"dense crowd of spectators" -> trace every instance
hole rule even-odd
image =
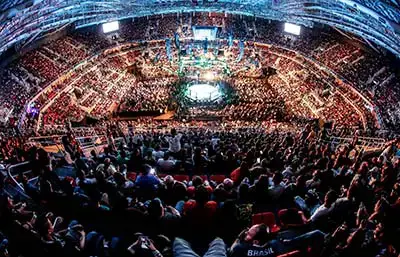
[[[226,106],[218,107],[215,111],[209,108],[203,109],[189,108],[191,116],[198,114],[203,116],[207,113],[233,120],[283,120],[290,121],[300,117],[304,119],[322,118],[329,121],[334,121],[339,126],[363,127],[366,120],[374,128],[374,119],[359,96],[353,94],[350,89],[343,87],[333,88],[322,79],[309,71],[304,60],[299,63],[293,60],[296,55],[291,52],[277,48],[265,49],[249,48],[248,54],[252,56],[257,50],[264,61],[264,65],[276,68],[280,73],[269,76],[267,80],[260,69],[253,73],[257,76],[253,78],[238,74],[229,80],[230,86],[235,93],[235,99],[231,99]],[[120,104],[118,110],[134,112],[149,111],[162,112],[175,101],[179,102],[183,99],[175,99],[178,77],[171,75],[169,70],[161,69],[168,66],[168,58],[162,48],[164,44],[156,43],[147,47],[144,51],[139,52],[134,48],[126,52],[113,52],[119,54],[92,62],[86,67],[75,72],[90,71],[76,80],[69,79],[63,84],[65,88],[73,81],[73,89],[66,92],[70,97],[73,106],[77,109],[81,109],[89,115],[98,118],[106,117],[114,110],[116,105]],[[43,119],[43,125],[57,125],[64,124],[70,118],[75,121],[84,118],[79,112],[72,111],[68,113],[55,123],[48,123],[49,119]],[[139,63],[130,74],[125,71],[126,67],[135,62]],[[50,106],[46,113],[50,113],[54,107]],[[63,98],[59,98],[52,104],[54,105]],[[154,61],[156,55],[159,59]],[[60,90],[59,86],[54,88]]]
[[[165,122],[166,127],[153,130],[137,124],[126,136],[127,141],[115,145],[112,134],[117,131],[110,131],[110,144],[99,153],[94,151],[88,156],[83,156],[79,146],[71,136],[65,136],[62,141],[66,153],[71,157],[70,164],[39,149],[32,148],[27,158],[32,162],[32,173],[18,174],[17,179],[30,197],[23,199],[2,194],[1,223],[4,234],[3,238],[8,237],[10,255],[32,256],[32,251],[43,256],[203,256],[285,256],[383,256],[398,256],[399,216],[399,166],[397,141],[390,142],[384,151],[368,152],[357,150],[353,144],[335,146],[325,140],[323,131],[308,125],[294,132],[275,131],[267,132],[263,129],[238,127],[189,127],[176,130],[178,124]],[[21,241],[34,243],[20,247]],[[27,180],[38,175],[37,182]],[[69,176],[61,175],[59,166]],[[10,189],[2,184],[2,190]]]
[[[376,104],[376,111],[383,125],[393,129],[399,118],[396,106],[398,94],[396,84],[396,78],[390,65],[381,58],[376,58],[374,54],[340,40],[334,33],[323,32],[324,37],[317,37],[312,31],[304,30],[302,36],[294,38],[282,33],[279,24],[251,18],[201,13],[189,14],[155,16],[150,18],[142,18],[121,24],[120,41],[145,40],[173,38],[175,31],[182,37],[193,37],[191,26],[214,24],[219,28],[219,36],[226,38],[230,35],[236,39],[260,41],[282,46],[299,51],[315,59],[346,78]],[[14,108],[13,113],[15,117],[19,117],[23,111],[24,103],[28,102],[31,97],[70,68],[103,49],[113,46],[116,42],[90,29],[78,31],[69,36],[52,42],[24,56],[13,66],[5,71],[2,77],[2,92],[11,92],[16,94],[16,98],[20,98],[20,104]],[[101,99],[98,103],[95,99],[105,97],[101,94],[89,93],[83,104],[84,109],[93,111],[92,115],[97,118],[108,114],[120,101],[119,96],[124,96],[133,82],[123,83],[126,79],[111,70],[120,68],[132,63],[136,59],[128,54],[121,58],[117,56],[98,67],[100,72],[92,73],[82,79],[79,85],[91,84],[100,91],[106,91],[105,98],[109,97],[114,100]],[[267,65],[284,69],[280,73],[287,77],[286,82],[297,83],[289,78],[301,80],[296,71],[301,69],[288,59],[284,60],[275,55],[264,55],[260,60]],[[148,57],[145,50],[141,53],[141,57],[149,67],[149,62],[158,62],[169,67],[168,58],[164,52],[160,55],[157,51]],[[375,126],[364,106],[361,102],[357,113],[348,108],[355,115],[351,118],[342,122],[347,124],[359,120],[360,113],[366,113],[363,119],[368,125]],[[166,72],[154,67],[148,74],[146,69],[142,70],[145,76],[161,76]],[[225,52],[232,52],[233,59],[237,58],[239,50],[235,41],[234,46],[230,51],[224,44],[219,47]],[[247,47],[242,61],[246,63],[253,59],[252,47]],[[144,101],[145,109],[157,109],[165,104],[156,104],[153,108],[149,102]],[[336,94],[331,100],[346,102],[341,94]],[[118,81],[115,87],[108,87],[104,81]],[[1,98],[3,102],[11,103],[7,93]],[[240,69],[242,62],[236,63],[232,62],[233,69]],[[202,52],[202,49],[193,48],[194,53]],[[389,96],[388,102],[382,100],[385,95]],[[104,70],[109,70],[113,75],[108,76]],[[177,57],[174,45],[172,56]],[[285,54],[297,59],[296,54]],[[354,101],[353,96],[344,95]],[[308,112],[309,117],[317,114]],[[315,78],[309,78],[313,83]],[[334,115],[335,119],[341,115]],[[159,47],[166,46],[160,43]],[[255,89],[252,95],[257,94]]]
[[[229,49],[227,39],[213,45],[210,41],[211,48],[218,44],[224,56],[230,62],[234,77],[230,83],[237,93],[238,101],[220,106],[216,109],[189,107],[190,116],[214,116],[223,117],[231,122],[258,121],[274,122],[278,120],[293,123],[299,120],[319,118],[335,121],[335,127],[376,127],[376,116],[370,111],[372,107],[380,120],[387,129],[395,129],[400,117],[398,82],[389,63],[373,54],[341,40],[333,33],[324,33],[322,38],[307,30],[297,39],[281,33],[279,24],[251,18],[197,13],[174,16],[156,16],[121,24],[120,40],[144,40],[171,38],[176,31],[182,39],[193,37],[192,26],[213,24],[219,27],[218,36],[226,39],[230,36],[245,41],[244,57],[237,63],[237,58],[240,52],[238,42],[233,42],[233,47]],[[170,61],[166,53],[164,41],[148,42],[128,51],[114,50],[112,57],[101,56],[65,75],[66,71],[104,49],[115,46],[115,42],[97,32],[89,30],[79,30],[68,36],[49,43],[27,54],[2,71],[0,78],[0,105],[3,110],[2,115],[11,114],[8,123],[14,126],[21,122],[22,129],[31,132],[39,128],[39,133],[49,135],[53,131],[65,131],[65,123],[82,121],[86,116],[98,119],[109,117],[116,110],[139,111],[164,111],[174,101],[170,99],[177,78],[169,72],[177,69],[176,63]],[[322,71],[318,67],[292,51],[273,46],[265,48],[257,46],[246,40],[259,41],[282,46],[299,51],[332,69],[346,78],[377,106],[367,106],[362,98]],[[4,132],[2,153],[10,159],[19,148],[18,140]],[[264,80],[261,67],[274,67],[278,72]],[[134,71],[133,75],[125,70],[133,64],[140,70],[141,78]],[[199,47],[193,47],[193,56],[204,55],[201,43]],[[177,59],[180,53],[171,42],[172,59]],[[40,96],[28,107],[27,103],[40,91]],[[217,55],[210,48],[207,57]],[[49,84],[57,79],[56,83]]]
[[[171,98],[174,83],[177,79],[175,76],[170,78],[155,78],[150,80],[146,80],[138,82],[135,86],[130,88],[130,90],[127,94],[125,101],[125,105],[119,107],[125,111],[157,111],[161,110],[163,113],[166,108]]]
[[[3,163],[32,162],[32,173],[15,176],[29,197],[14,196],[9,190],[15,185],[12,180],[1,178],[0,215],[0,256],[32,256],[98,256],[272,256],[360,256],[396,257],[400,254],[398,213],[400,206],[398,145],[394,141],[382,152],[363,152],[353,144],[336,146],[327,141],[326,131],[302,125],[307,120],[320,118],[334,122],[335,127],[354,128],[376,128],[377,117],[388,129],[395,129],[400,120],[400,85],[390,63],[357,46],[342,41],[333,33],[317,36],[306,29],[299,39],[283,34],[277,23],[233,16],[198,13],[145,18],[122,24],[117,40],[112,40],[96,32],[79,31],[34,50],[2,71],[0,75],[0,108],[12,114],[8,122],[12,128],[0,128],[0,158]],[[203,44],[195,45],[191,39],[183,47],[193,46],[192,58],[223,56],[234,74],[228,83],[235,93],[234,98],[215,106],[180,108],[194,117],[223,117],[222,121],[154,121],[150,118],[131,122],[119,122],[119,129],[110,129],[103,122],[94,126],[94,133],[108,136],[109,146],[86,157],[71,134],[62,138],[66,158],[48,155],[45,151],[26,144],[28,131],[38,129],[42,135],[66,135],[69,131],[70,122],[82,122],[86,116],[97,119],[108,118],[114,111],[143,112],[162,112],[174,105],[178,76],[170,72],[180,69],[175,61],[182,55],[173,42],[168,57],[165,41],[146,42],[127,49],[117,49],[93,59],[87,59],[119,41],[173,39],[175,32],[182,38],[193,38],[192,25],[219,26],[218,37],[264,42],[275,46],[261,46],[245,41],[242,59],[237,59],[241,51],[236,41],[230,48],[226,39],[211,46],[219,45],[222,54],[209,49],[204,55]],[[349,81],[340,81],[319,68],[320,62]],[[117,145],[111,137],[124,134],[126,142]],[[365,99],[350,88],[355,88],[376,106],[368,106]],[[265,75],[264,67],[272,67],[277,73]],[[75,137],[86,137],[88,131],[75,132]],[[30,106],[25,105],[40,92]],[[21,242],[27,244],[26,250],[20,247]],[[313,61],[298,55],[297,50]],[[24,119],[19,118],[29,109]],[[85,65],[74,67],[86,60]]]

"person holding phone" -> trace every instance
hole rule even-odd
[[[137,240],[131,245],[127,248],[128,253],[129,253],[134,256],[147,257],[163,257],[163,256],[160,251],[156,248],[153,241],[146,236],[142,235],[139,235]]]

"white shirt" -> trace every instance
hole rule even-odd
[[[152,153],[153,158],[157,161],[161,158],[165,157],[164,156],[164,152],[160,150],[161,151],[155,151],[155,149]]]
[[[94,178],[84,178],[83,182],[86,184],[93,184],[97,183],[97,180]],[[80,179],[78,178],[76,178],[75,181],[77,185],[80,183]]]
[[[216,145],[218,145],[220,141],[220,139],[218,138],[212,138],[211,142],[212,144],[213,149],[215,150]]]
[[[313,221],[317,220],[320,217],[328,213],[332,209],[333,205],[329,208],[327,208],[324,204],[317,208],[317,209],[313,214],[310,219]]]
[[[178,153],[181,149],[181,145],[180,141],[182,137],[182,134],[178,134],[173,137],[167,137],[166,139],[169,144],[169,149],[167,150],[174,153]]]

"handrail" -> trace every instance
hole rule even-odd
[[[379,148],[383,149],[386,145],[387,141],[381,138],[363,137],[358,137],[358,139],[356,143],[356,146],[364,148],[365,147],[375,148]],[[332,143],[337,144],[349,143],[353,142],[354,138],[346,137],[344,137],[330,136],[328,140]]]
[[[20,163],[13,165],[9,166],[7,170],[7,174],[8,176],[20,190],[20,191],[25,197],[30,198],[25,192],[25,190],[23,186],[21,186],[19,182],[15,179],[11,173],[12,169],[16,168],[17,167],[25,165],[31,163],[28,161],[26,162]]]

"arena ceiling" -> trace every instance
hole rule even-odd
[[[394,0],[96,0],[3,0],[0,4],[0,53],[15,45],[20,47],[55,29],[68,25],[72,25],[78,28],[117,19],[180,12],[203,11],[222,12],[247,15],[276,20],[288,21],[310,27],[317,23],[327,24],[358,35],[387,49],[400,57],[400,0]]]

